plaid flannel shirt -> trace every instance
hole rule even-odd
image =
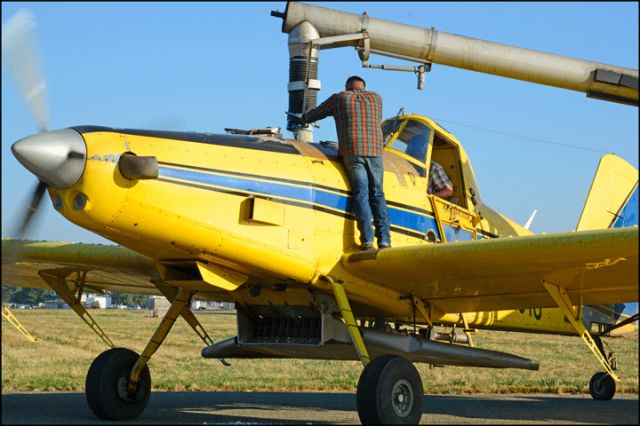
[[[301,120],[303,124],[316,121],[329,116],[334,116],[338,138],[340,154],[344,157],[351,156],[377,157],[382,156],[383,148],[383,140],[381,127],[382,111],[382,99],[377,93],[363,90],[351,90],[334,94],[319,106],[303,114]]]
[[[429,180],[427,190],[428,194],[433,194],[442,190],[447,186],[453,186],[444,169],[441,165],[433,161],[430,163]]]

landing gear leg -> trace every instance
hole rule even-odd
[[[115,348],[104,352],[94,360],[87,375],[86,384],[86,396],[90,408],[100,418],[110,420],[125,420],[132,419],[140,415],[146,407],[150,395],[151,379],[147,363],[163,342],[178,317],[184,309],[188,310],[192,294],[190,290],[180,289],[177,294],[172,300],[171,306],[141,355],[125,348]]]
[[[589,385],[589,390],[592,397],[597,400],[611,400],[616,391],[616,386],[615,382],[622,380],[614,373],[615,365],[615,360],[610,356],[605,353],[601,338],[598,334],[593,338],[582,322],[581,311],[581,305],[576,309],[572,306],[572,302],[564,289],[547,282],[543,282],[544,286],[556,302],[567,318],[606,371],[597,373],[591,378]]]
[[[371,360],[354,318],[344,289],[341,283],[337,283],[329,277],[323,277],[332,284],[335,298],[350,335],[357,354],[365,367],[358,382],[356,398],[358,414],[362,424],[418,424],[422,414],[423,387],[418,371],[410,362],[401,357],[393,355],[384,355]]]

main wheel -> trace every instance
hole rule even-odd
[[[615,381],[608,373],[604,372],[600,372],[593,375],[590,381],[589,386],[589,390],[591,395],[593,399],[598,400],[611,400],[616,392],[616,386]]]
[[[148,366],[145,366],[140,375],[136,392],[127,392],[127,386],[130,372],[139,357],[135,352],[124,348],[113,348],[102,353],[94,360],[87,374],[86,381],[86,394],[88,405],[95,415],[106,420],[126,420],[135,418],[143,412],[149,400],[151,387],[151,378]]]
[[[422,414],[423,389],[419,374],[414,365],[399,356],[391,355],[385,355],[374,359],[367,365],[360,377],[357,389],[357,407],[360,420],[363,424],[418,424]]]

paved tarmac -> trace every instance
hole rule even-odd
[[[154,392],[146,409],[134,424],[359,424],[354,393],[314,393],[266,392],[248,393],[226,392]],[[425,395],[421,424],[638,424],[639,399],[637,395],[619,394],[610,401],[593,401],[589,395],[526,394],[507,395],[480,394],[455,396],[443,395]],[[2,393],[2,424],[123,424],[119,422],[106,422],[95,417],[88,407],[84,393],[74,392],[35,392],[31,393]]]

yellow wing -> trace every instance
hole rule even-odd
[[[426,299],[437,309],[443,312],[463,312],[557,306],[544,287],[543,280],[566,289],[574,305],[601,304],[638,301],[638,227],[545,235],[536,235],[487,240],[393,248],[375,252],[346,253],[342,261],[345,269],[361,277],[391,289]]]
[[[153,262],[145,257],[120,246],[58,242],[37,242],[21,240],[2,239],[2,284],[11,286],[41,288],[50,288],[37,273],[42,270],[66,268],[70,270],[88,271],[85,282],[87,289],[97,291],[106,290],[120,292],[144,294],[161,294],[149,280],[157,275]]]

